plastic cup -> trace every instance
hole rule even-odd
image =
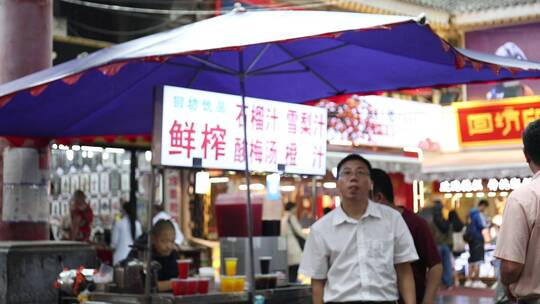
[[[229,276],[222,276],[221,281],[221,291],[224,292],[232,292],[234,288],[233,283],[234,285],[234,278]]]
[[[199,270],[199,274],[200,276],[209,277],[213,277],[215,272],[213,267],[200,267]]]
[[[225,272],[227,276],[235,276],[236,274],[238,258],[234,257],[227,257],[229,258],[225,258]]]
[[[175,278],[173,279],[171,279],[171,283],[172,291],[173,295],[180,295],[179,284],[179,280],[181,279]]]
[[[214,291],[215,287],[215,279],[214,275],[215,271],[212,267],[202,267],[200,268],[199,269],[199,278],[203,279],[207,279],[209,281],[209,285],[208,288],[209,292]]]
[[[197,284],[197,290],[199,294],[207,294],[209,289],[209,285],[210,279],[206,278],[199,278]]]
[[[189,278],[185,281],[187,282],[186,294],[189,295],[196,294],[197,292],[198,280],[194,278]]]
[[[255,289],[258,290],[267,289],[268,287],[268,281],[265,275],[256,275],[255,278]]]
[[[186,293],[187,284],[185,279],[180,279],[176,278],[171,280],[172,286],[172,290],[174,295],[185,295]]]
[[[178,276],[179,278],[184,279],[188,278],[189,271],[191,262],[193,262],[189,259],[184,259],[180,260],[177,260]]]
[[[245,287],[245,276],[235,276],[233,280],[233,291],[238,292],[243,292]]]
[[[267,279],[268,289],[274,289],[276,287],[277,283],[277,275],[275,275],[269,274],[271,275],[267,275]]]
[[[270,270],[270,265],[272,258],[271,256],[262,256],[260,257],[259,258],[261,274],[268,274]]]

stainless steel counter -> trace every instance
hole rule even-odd
[[[296,286],[285,287],[273,289],[259,290],[255,293],[264,296],[265,300],[264,304],[312,304],[312,294],[310,285],[294,285]]]
[[[170,293],[160,293],[151,295],[151,304],[165,304],[188,303],[192,303],[196,304],[201,303],[214,303],[218,304],[235,303],[247,303],[248,298],[246,293],[216,293],[204,295],[174,296]],[[98,301],[107,303],[124,304],[147,304],[148,302],[143,295],[133,294],[112,293],[102,292],[94,292],[89,295],[89,300],[94,301]]]
[[[174,296],[170,293],[165,293],[153,294],[151,297],[151,304],[158,304],[226,304],[231,303],[244,304],[248,304],[248,294],[243,293],[212,293],[205,295]],[[262,290],[258,290],[255,294],[264,296],[265,300],[265,304],[311,304],[311,288],[307,285],[299,285],[297,286],[285,287],[281,288]],[[98,301],[103,303],[126,304],[147,304],[148,302],[143,295],[105,292],[93,292],[89,294],[89,301]]]

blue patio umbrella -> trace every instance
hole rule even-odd
[[[450,46],[417,18],[338,12],[298,11],[267,11],[235,12],[121,44],[95,52],[86,57],[67,62],[0,86],[0,136],[23,136],[49,138],[114,135],[151,135],[153,90],[156,85],[170,85],[296,103],[301,103],[338,94],[371,92],[423,87],[444,86],[475,82],[488,82],[509,79],[540,77],[540,64],[457,49]]]
[[[30,75],[0,86],[0,136],[32,137],[52,139],[92,136],[137,135],[150,135],[152,129],[153,93],[156,86],[169,85],[295,103],[299,103],[340,94],[373,92],[411,88],[428,87],[540,77],[540,64],[483,54],[454,48],[435,34],[422,18],[337,12],[301,11],[265,11],[245,12],[240,7],[231,13],[202,21],[176,29],[120,44]],[[251,253],[250,287],[253,295],[253,253]],[[249,186],[249,168],[246,160],[246,178]],[[251,246],[252,226],[248,230]],[[251,205],[248,186],[248,206]],[[251,207],[247,215],[251,220]]]

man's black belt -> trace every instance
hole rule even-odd
[[[396,301],[349,301],[345,302],[325,302],[325,304],[395,304],[398,302]]]
[[[532,296],[520,297],[517,299],[517,303],[520,304],[535,304],[540,303],[540,298],[538,295],[534,295]]]

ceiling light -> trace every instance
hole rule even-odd
[[[227,183],[229,180],[229,178],[227,177],[213,177],[209,179],[210,183]]]
[[[323,187],[327,189],[335,189],[336,187],[336,183],[334,182],[325,182],[324,184],[323,182]]]

